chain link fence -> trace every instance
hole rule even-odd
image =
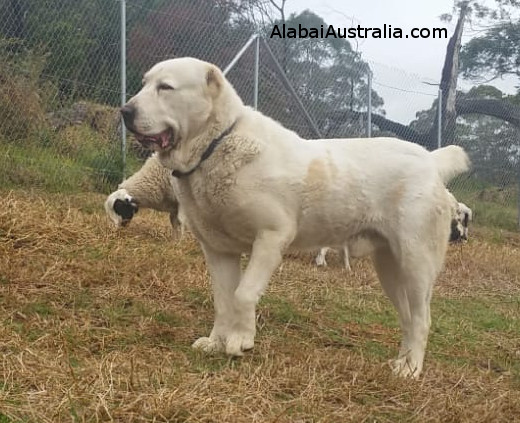
[[[3,187],[18,186],[42,187],[54,191],[101,190],[120,177],[121,160],[117,143],[119,130],[115,108],[119,101],[120,34],[118,23],[120,19],[119,3],[112,1],[91,1],[85,2],[57,1],[0,0],[0,133],[0,149],[1,183]]]
[[[125,70],[127,98],[139,90],[143,73],[156,62],[177,56],[193,56],[212,62],[225,69],[255,33],[261,36],[258,63],[255,54],[256,42],[252,43],[226,75],[247,104],[253,105],[257,97],[258,109],[306,138],[365,137],[370,132],[372,136],[397,136],[435,149],[439,141],[435,133],[438,93],[437,83],[389,66],[366,61],[348,41],[340,39],[282,39],[269,37],[272,24],[264,2],[228,0],[93,0],[80,2],[73,0],[0,0],[0,121],[0,182],[3,187],[28,186],[63,192],[85,190],[108,192],[127,174],[137,170],[146,154],[130,136],[123,158],[120,121],[117,111],[121,101],[121,70]],[[469,114],[458,117],[454,140],[439,140],[443,146],[452,143],[464,145],[474,164],[472,172],[453,181],[450,187],[459,199],[474,208],[475,221],[510,229],[516,228],[518,220],[518,194],[520,174],[520,133],[518,127],[497,118],[480,114]],[[460,94],[470,98],[499,98],[500,93],[479,86]],[[121,8],[126,10],[126,69],[121,67]],[[298,16],[287,17],[287,25],[298,20],[319,27],[321,18],[307,11]],[[259,77],[255,82],[255,66]]]

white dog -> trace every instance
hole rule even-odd
[[[367,238],[357,236],[348,240],[340,250],[346,271],[351,271],[350,258],[359,258],[367,256],[373,253],[375,249],[373,243]],[[315,259],[316,266],[327,266],[326,257],[327,252],[330,250],[330,247],[322,247]]]
[[[465,204],[457,201],[451,193],[447,191],[452,200],[451,221],[449,241],[453,243],[468,241],[468,229],[469,223],[472,219],[472,210]],[[350,258],[359,258],[367,256],[373,253],[374,248],[369,239],[361,237],[355,237],[347,241],[340,250],[346,271],[351,271]],[[322,247],[315,259],[316,266],[327,266],[326,255],[331,247]]]
[[[376,247],[374,263],[383,288],[397,309],[403,334],[399,355],[392,363],[394,372],[403,376],[418,376],[422,369],[430,322],[430,301],[434,282],[443,266],[450,227],[450,200],[444,187],[445,182],[468,168],[468,157],[460,147],[450,146],[431,153],[418,145],[390,138],[304,141],[295,133],[257,111],[245,106],[231,85],[216,66],[193,58],[178,58],[159,63],[145,74],[142,88],[121,110],[127,127],[141,143],[154,149],[163,165],[173,171],[175,192],[190,228],[201,244],[213,284],[215,320],[210,336],[197,339],[193,346],[208,351],[224,351],[231,355],[242,355],[244,351],[253,348],[255,335],[255,307],[287,249],[310,250],[325,245],[340,247],[348,239],[360,235],[369,239]],[[250,253],[250,259],[243,274],[239,265],[242,252]]]
[[[457,202],[457,208],[455,217],[452,221],[451,227],[450,242],[456,242],[467,241],[468,239],[469,224],[472,220],[472,210],[465,204],[461,202]]]

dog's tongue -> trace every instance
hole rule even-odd
[[[140,134],[136,134],[137,140],[145,145],[152,143],[159,145],[162,148],[167,148],[170,144],[170,140],[171,134],[169,128],[161,133],[153,136],[142,135]]]
[[[170,142],[169,135],[169,130],[166,130],[159,135],[159,141],[161,148],[167,148]]]

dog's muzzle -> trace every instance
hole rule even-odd
[[[125,104],[120,110],[120,112],[123,118],[126,127],[130,130],[132,131],[134,119],[135,121],[136,110],[134,106],[129,104]]]
[[[138,142],[144,147],[150,149],[155,149],[154,145],[161,149],[166,149],[175,145],[176,137],[173,129],[169,128],[159,133],[151,135],[146,135],[139,132],[134,125],[137,113],[137,109],[132,105],[127,103],[119,110],[123,118],[126,128],[134,134]]]

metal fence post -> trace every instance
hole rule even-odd
[[[316,124],[303,104],[284,71],[265,39],[262,36],[261,40],[264,46],[265,51],[267,52],[270,59],[275,66],[275,70],[277,73],[281,81],[293,98],[309,124],[314,133],[318,138],[323,138]]]
[[[367,115],[367,137],[371,139],[372,131],[372,73],[370,69],[368,69],[368,94]]]
[[[259,59],[260,43],[260,37],[256,36],[255,51],[255,62],[254,83],[254,109],[257,110],[258,108],[258,101],[259,79],[259,63],[260,57]]]
[[[260,36],[259,35],[255,33],[249,39],[239,52],[237,53],[233,59],[223,71],[223,74],[226,75],[234,66],[242,56],[252,43],[256,39]]]
[[[121,4],[120,19],[121,17],[121,66],[121,107],[126,103],[126,0],[120,0]],[[124,180],[126,173],[126,128],[123,120],[121,116],[121,142],[122,176]]]
[[[438,117],[437,115],[438,120],[437,143],[437,148],[441,148],[442,146],[442,90],[443,89],[439,88],[438,93],[438,107],[437,112],[438,110]]]

